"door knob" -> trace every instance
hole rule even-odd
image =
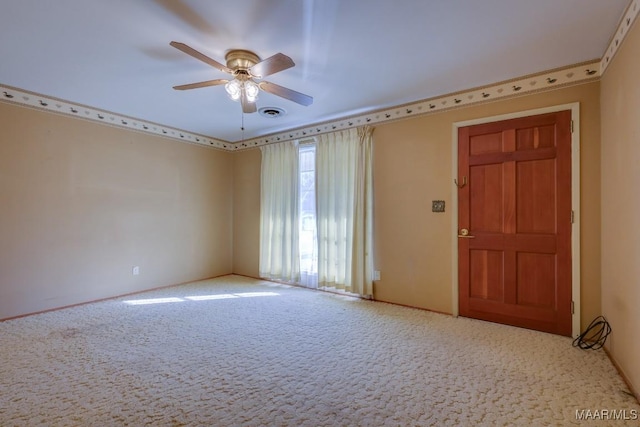
[[[458,237],[463,238],[475,238],[475,236],[473,236],[469,235],[469,230],[465,228],[463,228],[460,230],[460,234],[459,232]]]

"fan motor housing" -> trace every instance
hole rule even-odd
[[[260,62],[260,58],[254,53],[250,51],[237,49],[238,50],[230,50],[225,56],[226,63],[227,67],[235,71],[242,70],[247,70],[259,62]]]

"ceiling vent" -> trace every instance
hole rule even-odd
[[[283,116],[287,113],[284,109],[277,107],[263,107],[258,110],[259,114],[264,117],[271,118],[275,118]]]

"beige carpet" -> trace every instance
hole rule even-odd
[[[0,323],[0,426],[427,426],[431,425],[480,426],[639,425],[638,420],[613,420],[610,414],[603,421],[602,410],[615,411],[615,417],[633,418],[640,410],[637,400],[625,393],[626,386],[603,352],[573,349],[570,338],[390,305],[231,276],[27,317]],[[576,420],[576,410],[586,419]]]

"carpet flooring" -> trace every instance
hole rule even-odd
[[[0,426],[469,426],[638,425],[639,407],[603,351],[573,349],[570,338],[490,323],[233,276],[224,277],[0,322]]]

